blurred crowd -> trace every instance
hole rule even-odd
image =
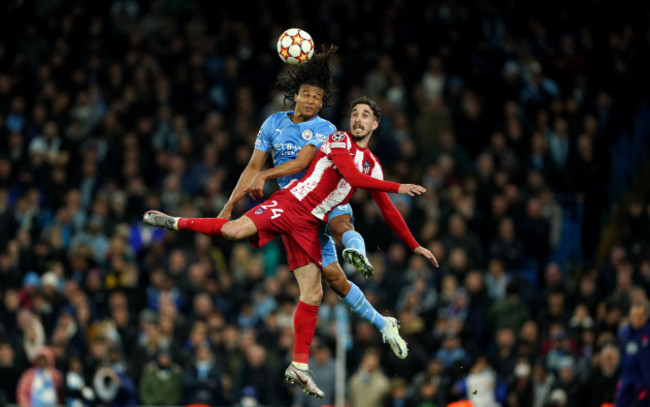
[[[347,130],[347,102],[362,93],[379,100],[385,115],[370,147],[383,163],[387,179],[419,183],[429,188],[426,196],[394,199],[418,240],[436,255],[442,266],[436,270],[410,252],[389,230],[366,191],[352,197],[356,227],[364,236],[377,274],[366,280],[346,269],[380,312],[397,316],[410,349],[408,360],[397,360],[371,325],[350,316],[332,291],[325,291],[310,363],[330,405],[334,395],[333,352],[341,321],[349,321],[347,398],[351,406],[439,406],[470,398],[476,406],[596,406],[613,401],[623,356],[616,335],[635,304],[643,304],[650,293],[650,220],[646,193],[627,199],[618,239],[607,250],[604,264],[595,261],[600,235],[617,203],[608,192],[617,181],[612,170],[612,145],[633,132],[638,106],[649,95],[650,39],[648,4],[636,4],[640,11],[598,0],[535,4],[488,0],[469,6],[455,0],[408,5],[405,1],[253,1],[240,5],[181,0],[9,0],[0,10],[0,403],[127,406],[196,403],[215,405],[320,405],[284,383],[282,371],[291,360],[293,336],[292,321],[298,290],[278,241],[256,252],[248,246],[184,232],[167,233],[142,226],[141,216],[149,207],[183,216],[217,216],[252,152],[259,126],[268,114],[285,109],[282,92],[272,86],[284,67],[275,54],[275,40],[284,29],[297,25],[311,33],[317,44],[337,43],[335,104],[322,115]],[[561,250],[577,242],[576,256],[568,257]],[[236,210],[241,213],[255,204],[245,199]],[[578,228],[566,228],[571,217]]]

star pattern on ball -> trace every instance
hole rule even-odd
[[[300,44],[304,39],[305,38],[301,37],[299,33],[294,36],[291,37],[293,41],[292,44]]]
[[[284,62],[291,65],[295,65],[303,63],[309,60],[314,54],[314,43],[309,33],[303,30],[292,28],[282,33],[277,42],[277,53],[280,59]]]

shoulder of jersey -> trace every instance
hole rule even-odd
[[[320,120],[315,127],[315,136],[318,141],[322,142],[326,141],[331,134],[336,131],[336,127],[332,123],[325,119],[319,118]]]
[[[281,118],[288,113],[286,112],[288,111],[281,111],[274,113],[269,116],[268,118],[271,119],[276,120]]]
[[[331,127],[332,128],[336,129],[336,126],[331,122],[330,121],[319,116],[318,117],[322,125],[326,125]]]
[[[343,131],[336,131],[330,136],[333,142],[341,142],[345,141],[348,135],[347,132]]]

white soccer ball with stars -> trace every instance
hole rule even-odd
[[[279,56],[282,61],[288,64],[295,65],[308,61],[314,54],[315,49],[314,42],[310,34],[302,29],[294,28],[290,28],[282,33],[277,42],[277,51]]]

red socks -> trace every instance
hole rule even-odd
[[[216,235],[221,236],[221,232],[222,226],[229,220],[220,218],[179,218],[177,225],[179,230],[188,230],[212,236]]]
[[[309,359],[309,350],[315,331],[319,306],[309,305],[301,301],[299,301],[294,317],[294,354],[293,361],[299,363],[303,363],[307,364]]]

